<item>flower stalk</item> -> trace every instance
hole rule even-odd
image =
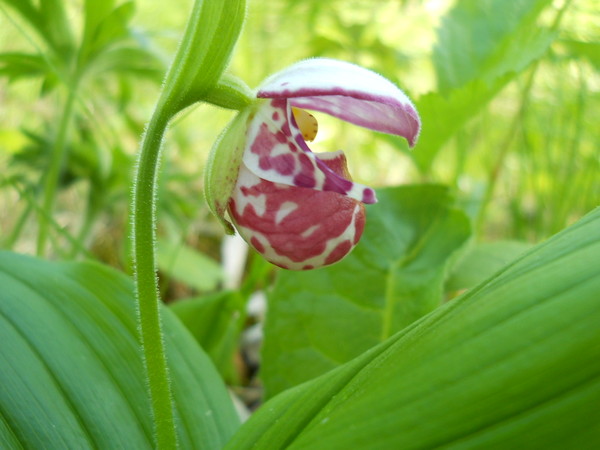
[[[245,13],[245,0],[228,0],[219,2],[196,0],[181,42],[174,59],[166,75],[165,82],[141,144],[133,189],[132,208],[132,231],[134,275],[140,341],[154,427],[155,446],[159,449],[177,449],[177,437],[169,373],[160,313],[160,299],[156,274],[156,202],[157,182],[162,143],[170,120],[180,111],[196,102],[218,100],[225,105],[234,106],[247,103],[243,101],[245,95],[229,77],[224,83],[220,81],[240,32]]]

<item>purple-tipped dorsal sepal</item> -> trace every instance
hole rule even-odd
[[[373,130],[405,137],[411,146],[415,146],[420,130],[420,119],[415,107],[409,98],[395,85],[381,75],[351,63],[324,58],[315,58],[301,61],[273,75],[263,82],[256,93],[258,98],[288,99],[292,106],[326,113],[351,123]]]

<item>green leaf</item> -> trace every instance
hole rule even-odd
[[[237,345],[241,327],[245,319],[245,304],[240,293],[236,291],[223,291],[210,295],[177,301],[171,305],[171,309],[192,334],[200,345],[208,354],[219,371],[225,378],[230,380],[235,377],[232,364],[233,360],[233,355]]]
[[[463,255],[460,260],[452,270],[446,283],[446,289],[450,291],[454,291],[471,288],[488,278],[507,264],[515,259],[528,249],[531,248],[531,244],[519,241],[497,241],[476,244]]]
[[[530,60],[537,58],[545,51],[550,43],[551,34],[536,24],[539,15],[544,8],[553,2],[549,0],[514,0],[508,3],[503,0],[459,0],[443,19],[438,32],[438,41],[434,49],[433,58],[441,92],[448,92],[455,88],[459,88],[476,79],[492,81],[495,77],[511,71],[517,71],[522,68],[524,55]],[[503,66],[504,70],[496,70],[496,66]],[[545,44],[540,47],[541,41]]]
[[[434,50],[434,61],[440,91],[427,94],[418,99],[416,104],[424,125],[417,148],[413,155],[418,166],[424,173],[429,170],[438,152],[446,142],[486,105],[512,80],[546,52],[555,37],[554,31],[536,25],[540,12],[552,2],[548,0],[518,0],[507,3],[503,0],[460,0],[445,17],[438,32],[438,42]]]
[[[44,76],[49,70],[45,60],[39,55],[17,52],[8,52],[0,54],[0,76],[6,76],[11,82],[23,78]]]
[[[137,78],[142,77],[148,78],[156,82],[160,82],[164,76],[165,66],[154,53],[146,49],[137,47],[126,47],[120,46],[108,49],[99,54],[94,61],[93,68],[94,74],[112,73],[127,74],[132,75]]]
[[[410,154],[419,167],[425,172],[429,170],[438,152],[446,142],[472,118],[510,81],[515,77],[515,73],[509,73],[490,84],[480,80],[475,80],[460,88],[453,89],[448,96],[438,92],[429,93],[420,97],[416,103],[424,125],[414,152]]]
[[[216,289],[223,277],[220,265],[212,259],[196,250],[184,244],[170,241],[163,239],[159,239],[157,247],[157,257],[159,269],[176,279],[185,283],[189,286],[201,291],[210,291]]]
[[[33,29],[47,44],[54,52],[59,57],[64,61],[68,61],[71,55],[75,44],[73,38],[72,33],[64,6],[66,4],[61,0],[41,0],[35,4],[30,0],[0,0],[15,9],[24,20],[28,22]]]
[[[143,375],[141,356],[136,334],[136,320],[132,285],[129,279],[113,270],[92,263],[52,263],[2,251],[0,255],[0,338],[3,344],[0,348],[0,444],[10,443],[8,448],[149,448],[152,444],[152,424]],[[164,307],[163,318],[181,448],[220,448],[237,427],[238,421],[225,388],[209,360],[178,320]]]
[[[570,39],[560,40],[560,42],[565,48],[569,57],[576,58],[586,59],[598,70],[600,70],[600,43],[596,42],[589,42]]]
[[[452,201],[445,186],[423,185],[378,190],[379,204],[368,207],[366,229],[360,243],[352,254],[339,263],[327,268],[303,272],[280,271],[273,291],[269,296],[269,310],[265,327],[265,339],[261,371],[267,397],[321,374],[346,362],[379,343],[442,304],[445,272],[449,259],[465,242],[471,233],[468,219],[462,212],[452,208]]]
[[[356,448],[384,449],[393,448],[529,448],[597,448],[600,444],[600,424],[597,413],[600,402],[600,264],[600,208],[576,224],[536,247],[470,292],[446,304],[349,363],[316,379],[281,394],[264,405],[240,430],[228,444],[231,449],[268,449],[291,448],[331,449]]]
[[[91,60],[96,58],[107,49],[110,45],[126,38],[129,36],[128,24],[133,16],[135,8],[134,2],[130,1],[126,2],[112,9],[113,1],[86,0],[85,5],[85,23],[84,34],[79,57],[81,66],[87,66]]]

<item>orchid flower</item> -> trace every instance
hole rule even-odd
[[[318,128],[317,120],[306,110],[322,112],[360,126],[380,132],[404,136],[413,147],[420,131],[420,119],[414,106],[405,94],[391,82],[376,73],[352,64],[335,60],[318,58],[299,62],[269,77],[256,91],[257,102],[240,114],[216,143],[207,170],[206,192],[210,207],[226,226],[230,226],[224,219],[225,209],[242,238],[272,263],[286,269],[305,270],[333,264],[347,255],[358,243],[365,225],[365,204],[376,203],[375,191],[371,188],[352,181],[346,165],[346,158],[341,150],[313,154],[307,143],[315,138]]]

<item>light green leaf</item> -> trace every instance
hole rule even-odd
[[[95,0],[87,0],[85,6],[85,27],[83,40],[80,53],[80,64],[85,65],[89,64],[90,60],[94,59],[111,45],[128,37],[129,33],[128,24],[134,14],[135,4],[131,1],[126,2],[112,9],[113,1],[108,2]]]
[[[536,247],[470,292],[444,305],[373,349],[335,370],[277,396],[263,406],[240,430],[228,444],[229,449],[335,449],[358,448],[380,449],[399,448],[593,448],[600,446],[600,422],[597,415],[600,393],[600,264],[600,208],[576,224]]]
[[[489,82],[498,76],[511,71],[519,71],[525,65],[523,59],[526,54],[529,61],[536,58],[546,50],[551,41],[551,35],[536,24],[540,12],[552,2],[548,0],[514,0],[510,2],[503,0],[459,0],[443,19],[438,32],[438,41],[434,49],[433,57],[439,84],[440,91],[446,93],[455,88],[459,88],[477,79]],[[505,70],[496,70],[500,64]],[[541,41],[546,45],[540,46]]]
[[[269,310],[265,327],[265,341],[261,371],[267,395],[272,395],[323,373],[346,362],[379,343],[440,305],[443,299],[443,283],[448,260],[466,241],[470,233],[468,219],[463,213],[452,208],[452,201],[445,186],[423,185],[378,190],[379,203],[368,208],[366,229],[360,243],[352,254],[339,263],[327,268],[304,272],[280,272],[273,291],[269,296]]]
[[[201,291],[210,291],[215,289],[222,280],[222,272],[221,267],[217,262],[198,251],[182,243],[174,242],[159,238],[157,248],[157,257],[159,269],[176,279],[185,283],[189,286]]]
[[[44,76],[49,70],[49,69],[45,61],[40,55],[18,52],[8,52],[0,54],[0,76],[6,76],[11,82],[21,78]]]
[[[93,66],[94,74],[100,74],[113,72],[116,73],[133,75],[137,78],[141,77],[145,77],[160,83],[166,68],[162,61],[154,54],[150,51],[139,47],[128,47],[120,46],[107,49],[98,55],[95,60]]]
[[[453,89],[448,96],[438,92],[429,93],[420,97],[416,103],[424,124],[417,146],[414,151],[410,154],[421,169],[426,172],[430,167],[442,146],[473,117],[511,80],[515,77],[515,73],[509,73],[490,84],[480,80],[475,80],[460,88]]]
[[[32,2],[32,0],[0,0],[0,1],[9,5],[26,21],[30,24],[33,29],[47,44],[63,62],[67,62],[70,58],[75,45],[70,25],[65,8],[65,3],[61,0],[43,0],[36,2]]]
[[[0,443],[10,443],[9,448],[20,448],[15,442],[26,448],[152,448],[152,424],[143,376],[141,356],[136,335],[136,323],[132,284],[125,276],[100,265],[88,263],[52,263],[2,251],[0,258],[0,347]],[[168,359],[170,366],[179,437],[182,448],[220,448],[237,427],[238,421],[225,388],[209,360],[178,320],[165,307],[163,316]]]
[[[600,42],[589,42],[570,39],[566,39],[559,42],[566,48],[569,57],[586,59],[598,70],[600,70]]]
[[[536,25],[539,14],[551,2],[547,0],[519,0],[508,2],[501,0],[460,0],[443,19],[433,57],[440,91],[427,94],[418,99],[416,104],[424,125],[416,151],[412,154],[419,168],[425,172],[429,170],[438,152],[446,142],[499,93],[505,86],[546,52],[555,37],[555,33],[545,28]]]
[[[504,266],[518,257],[525,251],[531,247],[531,244],[520,241],[496,241],[476,244],[463,255],[451,272],[446,283],[446,289],[450,291],[454,291],[471,288],[488,278]]]

